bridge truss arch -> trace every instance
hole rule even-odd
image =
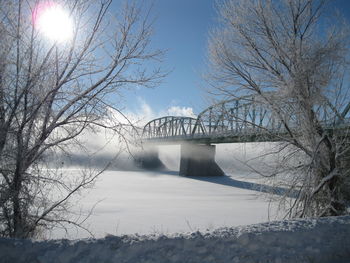
[[[169,139],[173,138],[180,139],[186,139],[190,137],[193,132],[194,128],[197,123],[197,119],[190,117],[168,116],[158,118],[150,121],[144,126],[142,136],[145,139]],[[199,130],[203,130],[200,128],[199,126]]]
[[[255,96],[251,95],[222,101],[209,107],[200,113],[197,118],[173,116],[167,116],[150,121],[144,126],[143,133],[143,138],[149,141],[165,142],[170,143],[177,141],[192,141],[200,143],[248,142],[269,141],[274,141],[279,140],[279,136],[285,136],[287,132],[287,128],[298,129],[301,127],[300,118],[297,118],[298,110],[298,104],[271,93],[264,96]],[[348,126],[348,120],[346,116],[349,110],[338,113],[330,103],[321,102],[319,106],[314,109],[318,119],[323,127],[332,129],[337,125],[344,123]],[[279,109],[274,109],[270,106],[275,104],[267,100],[279,100]]]

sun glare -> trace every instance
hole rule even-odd
[[[67,11],[63,7],[56,3],[52,2],[44,2],[39,4],[38,4],[34,11],[33,16],[33,22],[36,28],[46,37],[53,41],[62,42],[69,40],[73,34],[73,25],[72,20]]]

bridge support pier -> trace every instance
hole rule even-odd
[[[179,174],[185,176],[221,176],[225,174],[215,161],[215,157],[216,145],[184,144],[181,144],[181,151],[180,170]]]
[[[146,169],[154,170],[155,169],[161,169],[165,168],[165,167],[161,160],[159,159],[158,150],[155,146],[145,145],[141,151],[135,156],[135,160],[139,167]]]

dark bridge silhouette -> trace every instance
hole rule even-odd
[[[215,161],[215,144],[222,143],[255,142],[278,141],[285,140],[288,136],[297,134],[302,124],[296,115],[298,111],[298,104],[273,93],[270,93],[263,96],[246,96],[220,102],[209,107],[200,113],[197,118],[188,117],[166,116],[152,120],[144,126],[142,134],[142,140],[147,143],[152,144],[181,144],[181,151],[180,174],[188,176],[203,175],[201,176],[222,175],[222,171]],[[322,128],[323,131],[343,136],[349,136],[347,133],[350,123],[348,115],[350,108],[350,103],[345,107],[340,109],[334,106],[330,101],[320,101],[319,106],[315,106],[313,110],[318,122],[314,124]],[[271,108],[271,104],[266,100],[278,100],[278,109]]]

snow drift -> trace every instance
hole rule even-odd
[[[102,239],[89,239],[72,241],[66,240],[35,241],[0,238],[0,262],[4,263],[31,262],[42,263],[117,262],[152,262],[156,263],[171,262],[225,263],[232,262],[274,262],[278,263],[297,262],[324,262],[341,263],[350,262],[350,216],[334,218],[288,220],[265,223],[232,228],[223,228],[209,232],[197,232],[167,236],[152,235],[144,236],[133,235],[117,236],[107,236]]]

